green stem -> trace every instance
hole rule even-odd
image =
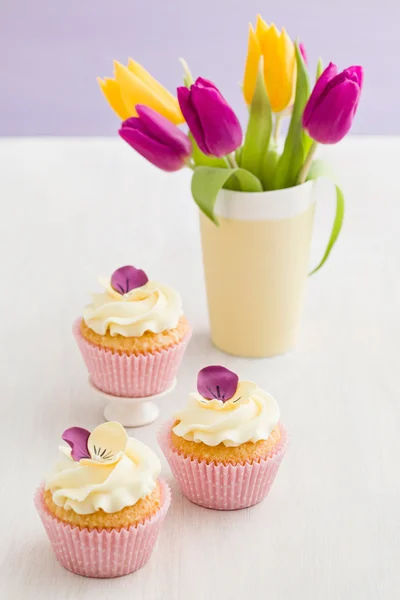
[[[282,113],[278,113],[276,116],[274,125],[273,134],[273,138],[276,143],[278,140],[280,129],[282,118]]]
[[[238,163],[237,165],[236,159],[234,153],[233,153],[226,155],[224,158],[226,161],[229,168],[233,168],[234,169],[238,168]]]
[[[307,177],[309,170],[310,169],[315,152],[319,144],[315,141],[313,141],[306,158],[304,163],[300,171],[297,183],[300,184],[304,183]]]
[[[185,160],[185,165],[192,170],[194,170],[196,165],[195,164],[193,160],[194,159],[188,158],[189,159]]]

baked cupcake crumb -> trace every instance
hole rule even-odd
[[[178,324],[176,328],[166,330],[160,333],[155,333],[148,331],[139,337],[125,337],[119,334],[113,336],[108,332],[104,335],[97,334],[82,319],[80,330],[83,337],[90,343],[96,346],[115,353],[131,355],[138,355],[150,353],[167,349],[181,342],[190,331],[190,326],[186,318],[182,316],[179,320]]]
[[[225,446],[222,442],[216,446],[209,446],[202,442],[189,441],[177,435],[171,430],[171,444],[172,448],[182,455],[201,461],[206,461],[207,464],[214,463],[232,464],[232,465],[258,462],[271,456],[275,447],[281,439],[281,432],[278,424],[272,431],[267,440],[260,440],[256,442],[246,442],[238,446],[233,447]],[[180,421],[176,420],[173,426],[174,428]]]
[[[73,510],[67,510],[55,504],[52,498],[52,494],[50,490],[45,490],[43,497],[44,502],[49,512],[58,519],[73,526],[77,526],[81,528],[96,529],[110,529],[119,530],[123,528],[135,527],[151,518],[161,507],[162,502],[160,485],[157,483],[153,492],[144,498],[140,499],[135,505],[126,507],[118,512],[112,513],[107,513],[100,509],[94,513],[84,515],[75,513]]]

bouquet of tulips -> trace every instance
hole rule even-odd
[[[319,60],[315,84],[311,92],[306,53],[303,45],[292,41],[284,29],[278,31],[274,24],[269,25],[258,15],[255,29],[250,25],[248,47],[243,84],[243,95],[248,108],[248,122],[244,135],[238,118],[217,87],[210,81],[201,77],[193,81],[189,68],[183,60],[185,85],[177,88],[177,97],[173,96],[138,63],[130,59],[127,67],[115,61],[115,78],[98,79],[102,90],[109,103],[123,121],[119,133],[128,144],[157,167],[166,171],[174,171],[187,167],[193,170],[192,195],[199,208],[218,226],[214,208],[218,192],[223,188],[246,192],[258,192],[288,188],[325,175],[331,176],[330,170],[322,161],[313,159],[318,144],[333,144],[338,142],[348,133],[358,106],[363,82],[363,69],[359,66],[352,66],[339,73],[337,67],[331,62],[324,71]],[[327,251],[317,269],[324,263],[340,232],[344,213],[344,199],[340,188],[336,185],[336,215]],[[279,127],[283,118],[291,118],[283,148],[278,145]],[[190,130],[187,134],[178,127],[185,122]]]

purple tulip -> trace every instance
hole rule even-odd
[[[363,81],[363,70],[361,66],[352,66],[338,74],[336,65],[330,63],[317,81],[305,108],[303,116],[303,126],[311,138],[322,144],[333,144],[339,142],[349,131],[359,103]]]
[[[138,116],[129,118],[123,122],[119,134],[127,143],[152,164],[165,171],[176,171],[180,169],[184,166],[186,160],[191,155],[192,147],[189,138],[166,118],[147,106],[141,105],[136,105],[136,109]]]
[[[215,156],[220,158],[236,150],[242,142],[242,132],[240,124],[232,109],[212,82],[200,77],[190,88],[180,87],[176,90],[181,110],[193,136],[202,152],[207,155]]]

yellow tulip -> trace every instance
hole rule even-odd
[[[280,33],[274,24],[269,25],[258,15],[255,31],[250,24],[248,48],[245,70],[243,88],[244,97],[247,104],[250,104],[254,93],[260,57],[263,57],[264,80],[272,111],[278,113],[284,111],[290,104],[293,98],[296,78],[295,46],[283,27]]]
[[[255,89],[261,54],[260,43],[259,45],[258,37],[251,24],[250,23],[249,30],[248,51],[246,60],[244,81],[243,86],[243,92],[246,103],[250,106]]]
[[[167,118],[173,123],[177,125],[183,123],[184,121],[177,99],[171,94],[156,80],[137,62],[130,59],[127,67],[116,61],[114,63],[114,79],[111,78],[97,79],[100,86],[107,100],[122,121],[133,116],[138,116],[135,107],[139,103],[148,106]]]

